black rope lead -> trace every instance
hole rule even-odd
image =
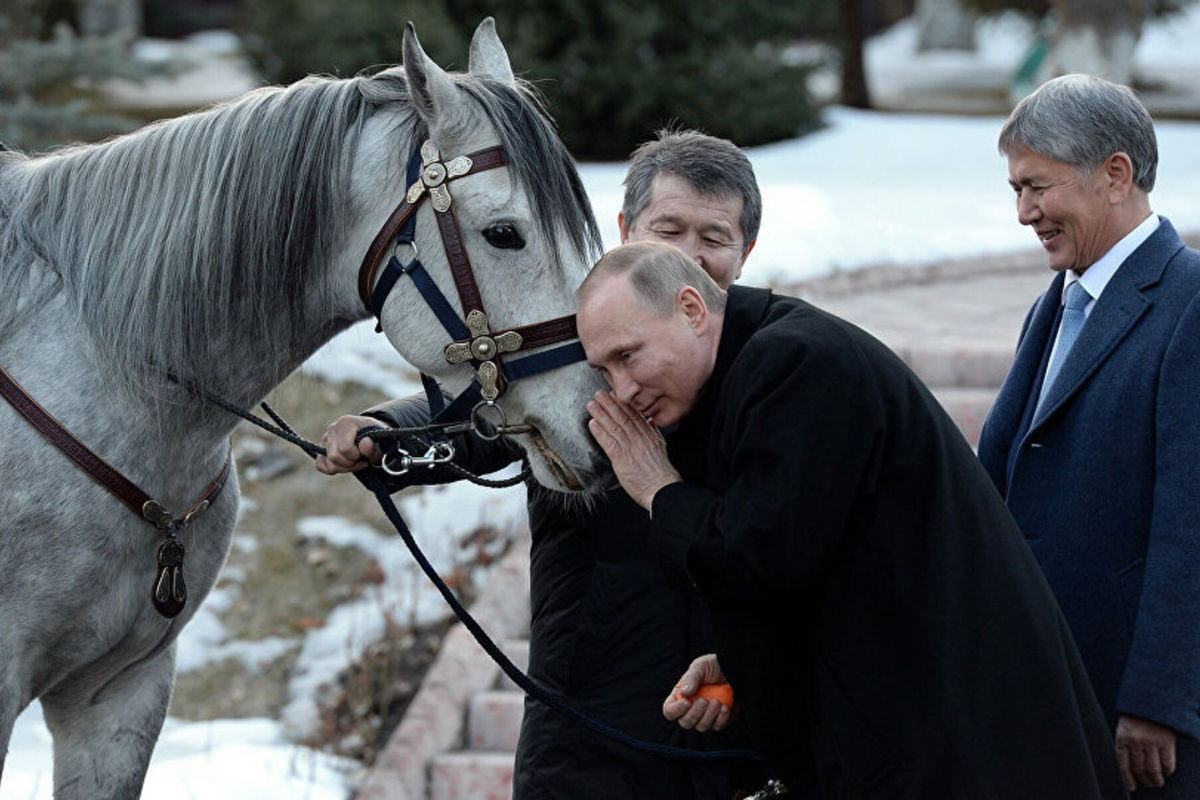
[[[702,750],[659,744],[638,739],[587,716],[544,688],[519,669],[495,643],[459,600],[425,556],[399,512],[380,476],[378,468],[370,467],[353,474],[375,496],[381,508],[422,570],[476,641],[510,679],[526,694],[564,716],[608,739],[638,751],[671,759],[699,762],[736,761],[760,764],[765,760],[755,751],[738,749]],[[196,386],[188,386],[189,390],[229,412],[302,449],[313,458],[326,453],[325,448],[300,436],[265,402],[261,405],[276,423],[271,423]],[[467,479],[484,486],[505,487],[524,481],[530,473],[528,466],[517,477],[495,481],[481,478],[458,466],[448,462],[439,466],[451,469]],[[379,438],[399,440],[406,436],[417,438],[419,434],[431,432],[429,428],[406,429],[402,428],[366,428],[358,436],[388,434]],[[430,426],[439,430],[445,426]]]
[[[385,448],[389,445],[399,442],[407,444],[413,450],[430,447],[431,442],[421,437],[425,432],[443,430],[443,426],[433,426],[413,428],[386,428],[379,426],[369,426],[358,431],[356,441],[369,437]],[[483,478],[451,461],[437,463],[433,468],[442,469],[460,478],[486,488],[506,488],[523,483],[532,476],[532,469],[527,461],[523,461],[523,467],[520,473],[509,478],[495,479]],[[419,448],[412,448],[411,442],[416,442]]]
[[[326,454],[326,449],[319,444],[308,440],[296,433],[288,424],[265,400],[261,406],[274,422],[270,422],[198,386],[186,384],[188,391],[271,434],[296,446],[313,458]],[[359,431],[358,440],[367,434],[382,444],[415,441],[424,447],[429,447],[429,442],[421,438],[421,434],[450,432],[462,423],[442,423],[423,427],[405,428],[370,427]],[[522,483],[532,476],[532,471],[527,462],[519,474],[505,479],[490,479],[479,476],[452,462],[437,465],[458,477],[487,488],[506,488]]]
[[[606,738],[639,751],[668,758],[702,762],[721,761],[738,761],[762,763],[763,759],[757,752],[749,750],[700,750],[659,744],[638,739],[587,716],[547,690],[518,668],[494,642],[457,598],[424,555],[398,511],[389,493],[374,469],[367,469],[354,474],[360,482],[374,494],[382,509],[425,574],[438,590],[458,618],[485,651],[514,683],[529,696],[545,704],[554,710]]]

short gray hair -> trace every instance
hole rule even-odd
[[[1082,173],[1089,174],[1114,153],[1123,152],[1129,156],[1134,168],[1134,184],[1148,194],[1155,185],[1158,153],[1156,137],[1151,116],[1130,88],[1091,75],[1071,74],[1054,79],[1044,84],[1017,105],[1006,122],[999,137],[998,147],[1001,155],[1012,156],[1024,147],[1042,156],[1074,167]]]
[[[695,288],[711,312],[723,313],[727,294],[698,264],[673,245],[650,241],[640,241],[622,245],[612,249],[597,262],[579,288],[577,294],[581,305],[600,281],[606,278],[627,275],[636,298],[648,308],[663,316],[670,315],[674,310],[679,291],[688,286]]]
[[[762,215],[762,200],[752,165],[745,153],[730,141],[705,134],[695,130],[673,130],[665,128],[658,131],[655,139],[645,142],[634,150],[624,182],[625,190],[622,212],[626,225],[632,228],[637,217],[650,202],[652,182],[659,173],[666,173],[680,176],[699,194],[712,197],[741,196],[743,203],[740,224],[743,237],[742,254],[757,237]]]

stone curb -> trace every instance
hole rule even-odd
[[[990,274],[1002,274],[1040,270],[1048,272],[1043,254],[1038,248],[967,258],[944,259],[921,265],[901,265],[893,263],[881,263],[782,285],[777,287],[780,292],[808,299],[843,296],[908,286],[925,285],[954,280],[963,280]]]
[[[1038,247],[1016,251],[971,257],[936,260],[923,265],[901,265],[893,263],[882,263],[781,285],[775,288],[780,292],[808,299],[826,297],[835,297],[907,286],[923,285],[956,280],[963,280],[984,275],[1036,271],[1044,271],[1049,282],[1050,273],[1043,253]],[[1185,245],[1200,250],[1200,232],[1181,232],[1180,236]]]
[[[472,696],[495,685],[500,670],[460,622],[451,628],[434,663],[429,668],[418,692],[355,796],[355,800],[426,800],[429,764],[435,757],[460,746],[465,738],[465,710]],[[470,613],[494,640],[499,641],[525,634],[529,618],[529,534],[527,529],[511,543],[508,552],[493,569]]]

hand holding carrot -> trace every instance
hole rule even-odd
[[[681,728],[703,732],[710,730],[719,731],[728,725],[733,713],[734,697],[733,689],[726,681],[715,654],[707,654],[694,660],[663,704],[663,712],[665,719],[677,721]]]

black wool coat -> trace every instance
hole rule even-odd
[[[669,580],[662,575],[657,553],[642,546],[652,534],[648,515],[619,488],[597,496],[588,507],[566,506],[550,490],[529,486],[529,520],[531,532],[529,675],[545,688],[588,716],[629,736],[654,744],[703,750],[748,748],[747,733],[741,721],[717,735],[684,731],[661,715],[661,704],[693,658],[713,648],[706,604],[689,590],[685,575]],[[756,765],[733,761],[691,762],[645,754],[605,738],[533,698],[527,698],[514,765],[513,800],[730,800],[737,792],[762,786]],[[504,440],[489,443],[469,434],[454,437],[457,464],[482,475],[499,469],[520,456],[520,450]],[[395,427],[415,427],[429,423],[428,405],[423,395],[388,402],[365,412]],[[455,473],[420,469],[389,481],[396,491],[413,482],[436,483],[457,479]]]
[[[715,370],[700,400],[673,438],[673,457],[685,480],[659,490],[651,507],[657,545],[710,602],[717,653],[742,707],[752,738],[799,797],[1006,800],[1125,798],[1111,738],[1067,626],[1022,536],[972,450],[922,383],[890,350],[861,330],[800,300],[735,285],[730,290]]]

